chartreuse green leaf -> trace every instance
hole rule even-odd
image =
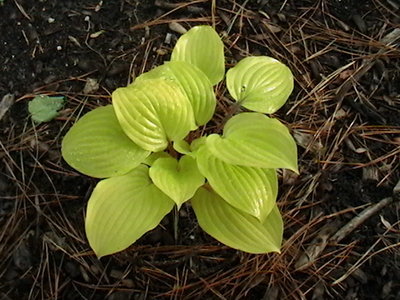
[[[287,100],[293,89],[293,75],[288,67],[274,58],[263,56],[257,57],[248,57],[243,59],[234,67],[227,72],[226,79],[227,87],[232,97],[241,103],[245,108],[255,111],[265,113],[273,113],[283,106]]]
[[[158,152],[164,150],[170,141],[181,140],[192,130],[196,129],[192,107],[189,101],[182,91],[178,84],[172,81],[163,79],[149,79],[125,88],[119,88],[113,92],[112,98],[116,114],[122,128],[128,137],[142,148],[154,152]]]
[[[231,118],[226,124],[224,128],[223,136],[213,134],[207,137],[206,146],[218,158],[228,163],[246,166],[266,168],[286,168],[298,173],[297,158],[297,147],[294,140],[286,126],[276,119],[270,118],[260,113],[241,113]]]
[[[207,179],[212,188],[225,200],[231,205],[240,210],[253,216],[262,221],[268,216],[275,204],[277,195],[278,187],[276,172],[274,169],[267,169],[234,165],[225,162],[219,159],[215,156],[205,147],[201,147],[198,151],[196,156],[198,165],[200,171]]]
[[[148,175],[148,167],[144,165],[140,165],[126,175],[118,176],[106,179],[99,182],[95,188],[89,200],[87,208],[87,213],[85,222],[86,234],[90,245],[98,257],[108,255],[123,250],[132,244],[145,233],[157,226],[165,215],[170,212],[174,205],[173,201],[153,184]]]
[[[187,155],[191,155],[191,149],[190,145],[187,141],[183,140],[181,140],[173,143],[173,147],[178,153]]]
[[[185,155],[178,161],[173,158],[160,158],[155,161],[151,167],[149,173],[150,177],[155,185],[167,195],[176,202],[178,209],[184,202],[192,198],[198,188],[205,183],[205,177],[199,172],[195,158]]]
[[[79,119],[70,129],[67,133],[62,142],[62,155],[67,163],[77,170],[84,174],[94,177],[103,178],[125,174],[143,162],[150,152],[141,148],[125,135],[116,117],[112,105],[96,108]]]
[[[172,62],[168,62],[148,72],[143,74],[136,79],[134,85],[142,81],[141,80],[162,78],[174,81],[180,86],[189,100],[192,106],[197,126],[205,125],[212,117],[214,113],[216,104],[216,100],[212,85],[207,76],[199,69],[195,66],[182,61],[174,61]]]
[[[184,140],[174,142],[173,147],[178,153],[192,156],[194,158],[196,157],[196,153],[199,148],[206,142],[206,136],[203,136],[193,140],[191,144]]]
[[[283,233],[283,221],[276,204],[273,208],[270,213],[262,223],[258,219],[235,208],[230,205],[215,193],[204,188],[200,188],[191,201],[192,205],[200,226],[203,230],[219,241],[230,247],[243,251],[256,254],[272,252],[280,252]]]
[[[171,57],[171,61],[183,61],[194,65],[204,72],[210,80],[210,82],[214,85],[221,81],[223,79],[225,71],[224,52],[224,46],[219,36],[211,26],[202,25],[200,26],[195,26],[179,38],[173,50]]]

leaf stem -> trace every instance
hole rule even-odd
[[[176,244],[178,243],[178,233],[179,217],[179,211],[175,205],[174,207],[173,222],[174,235],[174,239]]]

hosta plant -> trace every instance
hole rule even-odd
[[[222,81],[225,75],[224,46],[217,33],[209,26],[196,26],[180,37],[172,53],[171,60],[138,77],[131,85],[116,89],[112,95],[112,104],[94,109],[75,122],[62,141],[62,154],[66,162],[81,173],[100,179],[88,202],[85,224],[86,234],[90,245],[98,257],[118,252],[128,247],[144,234],[158,225],[163,218],[176,206],[178,210],[186,202],[190,202],[201,228],[217,240],[233,248],[252,253],[279,252],[282,240],[283,228],[282,218],[276,204],[278,189],[276,168],[286,168],[297,172],[297,151],[295,143],[287,128],[279,121],[266,115],[276,112],[286,101],[293,88],[293,78],[289,69],[274,58],[262,56],[245,58],[226,72],[226,85],[235,107],[243,106],[245,112],[234,114],[224,125],[222,133],[217,132],[206,136],[202,134],[204,127],[213,117],[217,101],[213,87]]]

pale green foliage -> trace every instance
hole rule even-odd
[[[263,222],[261,222],[252,216],[242,212],[232,207],[222,198],[215,193],[209,191],[204,188],[200,188],[193,198],[191,202],[197,218],[202,229],[221,242],[233,248],[252,253],[280,252],[280,248],[282,240],[283,226],[282,218],[276,205],[273,207],[271,212]]]
[[[256,111],[237,114],[227,121],[221,134],[203,135],[203,127],[211,118],[215,111],[216,101],[213,86],[222,80],[225,72],[223,43],[214,29],[208,26],[195,26],[179,39],[172,53],[171,61],[139,76],[129,87],[118,88],[112,95],[113,105],[96,109],[84,116],[69,130],[62,143],[62,154],[66,161],[80,172],[94,177],[107,178],[99,182],[94,190],[87,206],[86,233],[91,247],[99,257],[123,250],[145,233],[155,227],[176,204],[178,210],[184,202],[190,201],[201,226],[206,232],[221,242],[233,248],[252,253],[279,252],[282,240],[283,224],[276,202],[278,191],[277,168],[287,168],[297,172],[297,147],[289,131],[280,121],[262,114],[274,112],[284,104],[293,87],[293,79],[289,69],[281,63],[269,57],[246,58],[227,72],[227,87],[233,98],[246,108]]]
[[[175,150],[181,154],[185,154],[193,157],[196,158],[197,151],[206,143],[206,136],[203,136],[194,140],[193,140],[191,144],[184,140],[174,142],[173,146]]]
[[[195,26],[182,36],[179,39],[173,50],[171,57],[171,61],[183,61],[191,64],[199,68],[209,78],[211,83],[214,85],[218,83],[223,79],[225,71],[224,46],[218,35],[212,27],[208,26]]]
[[[223,136],[213,134],[207,137],[206,145],[215,156],[228,163],[246,166],[269,168],[287,168],[297,172],[297,148],[294,140],[285,126],[276,119],[273,119],[259,113],[242,113],[233,117],[225,124]]]
[[[62,109],[64,102],[64,97],[52,97],[45,95],[39,95],[29,102],[28,106],[28,110],[31,115],[33,121],[37,123],[46,122],[50,121],[55,118],[58,114],[58,110]]]
[[[177,141],[173,143],[173,147],[177,152],[181,154],[190,155],[194,157],[195,157],[192,153],[191,145],[186,141],[184,140],[180,140],[182,141]]]
[[[94,177],[100,178],[104,178],[126,174],[128,172],[139,165],[150,153],[150,152],[139,147],[126,136],[118,122],[112,106],[108,105],[109,106],[99,107],[85,115],[70,129],[64,138],[62,144],[62,154],[64,158],[70,165],[84,174]]]
[[[164,216],[173,208],[174,202],[166,195],[157,188],[151,181],[148,175],[148,166],[141,165],[125,175],[113,177],[100,181],[97,185],[89,199],[85,224],[86,232],[90,245],[98,257],[114,253],[122,250],[126,248],[145,233],[157,226]]]
[[[163,151],[167,146],[169,141],[174,141],[183,139],[190,131],[198,128],[195,124],[193,110],[189,101],[177,84],[172,81],[161,79],[149,79],[125,88],[118,88],[112,95],[113,103],[117,116],[122,128],[130,139],[144,149],[154,152]]]
[[[216,104],[216,100],[212,85],[208,78],[201,70],[194,66],[182,61],[174,61],[172,62],[168,62],[148,72],[143,74],[137,78],[134,84],[140,83],[142,80],[162,78],[172,81],[179,85],[189,100],[193,109],[196,124],[199,126],[206,124],[213,116]]]
[[[150,177],[156,186],[172,199],[177,204],[178,208],[186,201],[193,197],[197,189],[205,183],[205,179],[198,169],[197,164],[195,159],[185,154],[178,162],[175,158],[161,158],[154,162],[150,169]]]
[[[229,70],[226,75],[227,87],[233,98],[241,103],[245,108],[255,111],[265,113],[273,113],[283,106],[293,89],[293,77],[289,68],[277,60],[270,57],[261,56],[259,57],[248,57],[243,59],[234,67]]]
[[[267,217],[275,203],[278,187],[276,173],[275,169],[271,169],[241,166],[227,163],[217,158],[209,151],[207,147],[202,147],[197,154],[197,160],[200,171],[207,179],[213,189],[217,193],[230,204],[238,209],[255,217],[262,221]]]

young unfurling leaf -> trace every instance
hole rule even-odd
[[[150,177],[156,186],[172,199],[173,199],[179,208],[186,201],[192,198],[198,188],[205,183],[205,179],[198,169],[196,160],[190,156],[184,155],[186,156],[181,157],[179,161],[173,158],[158,158],[153,164],[150,169]]]

